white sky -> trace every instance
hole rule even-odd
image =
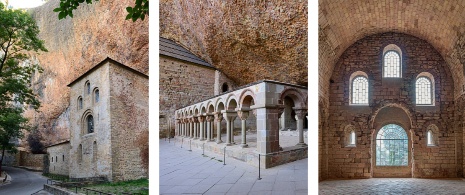
[[[31,8],[39,6],[45,3],[45,1],[43,0],[9,0],[9,5],[16,9],[21,8]],[[5,2],[5,0],[0,0],[3,2]]]

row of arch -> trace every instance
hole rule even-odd
[[[230,111],[236,111],[236,109],[242,109],[249,110],[251,106],[255,105],[257,97],[253,91],[249,89],[244,89],[246,90],[242,91],[238,99],[233,93],[227,94],[226,98],[220,97],[213,99],[208,100],[179,110],[176,113],[177,118],[185,118],[191,116],[196,116],[202,114],[218,112],[223,110]],[[281,92],[278,103],[284,104],[284,97],[290,97],[293,101],[295,107],[307,108],[306,104],[308,96],[305,95],[298,90],[293,88],[289,88]]]
[[[365,72],[361,71],[357,71],[352,73],[350,77],[349,84],[350,104],[354,105],[358,104],[363,105],[367,105],[369,102],[369,85],[368,76]],[[415,99],[416,105],[434,105],[435,101],[434,90],[435,92],[435,86],[434,77],[431,73],[427,72],[422,72],[417,75],[415,82]]]
[[[92,145],[92,162],[96,162],[97,160],[98,153],[97,150],[97,143],[95,140]],[[77,154],[78,152],[78,160],[77,158],[78,163],[82,163],[83,161],[83,148],[82,144],[79,144]]]
[[[99,102],[100,100],[99,90],[98,87],[96,87],[93,89],[92,104],[95,104]],[[83,104],[83,100],[82,96],[78,96],[77,103],[77,110],[79,110],[83,108],[84,107]]]

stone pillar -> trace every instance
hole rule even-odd
[[[307,110],[303,109],[295,109],[295,114],[296,112],[295,118],[297,122],[297,129],[299,133],[299,143],[296,145],[299,146],[304,147],[308,145],[304,143],[303,128],[303,121],[305,120],[305,116],[307,112]]]
[[[180,123],[179,119],[176,119],[175,128],[175,136],[178,136],[179,134],[179,123]]]
[[[274,152],[278,152],[280,150],[279,141],[279,116],[283,111],[283,107],[275,106],[277,107],[267,108],[263,107],[261,108],[256,108],[257,128],[257,151],[262,154],[266,154]]]
[[[246,148],[244,147],[248,147],[248,144],[246,142],[246,121],[249,115],[249,112],[247,111],[237,111],[238,115],[241,120],[241,132],[242,138],[241,143],[241,147]]]
[[[230,122],[231,128],[231,143],[234,144],[235,144],[234,137],[234,121],[237,115],[233,115],[235,116],[231,119],[231,124]]]
[[[223,118],[222,114],[219,112],[218,112],[213,116],[215,116],[215,120],[217,123],[217,138],[216,143],[222,143],[221,136],[221,122]]]
[[[193,138],[196,139],[198,139],[198,134],[197,133],[198,127],[197,123],[198,125],[198,117],[194,117],[193,119],[194,123],[193,121],[194,125],[194,129],[193,127],[194,131]]]
[[[214,119],[212,115],[207,115],[206,119],[207,123],[207,140],[208,142],[212,141],[211,136],[212,138],[212,124],[211,126],[213,119]]]
[[[233,122],[235,117],[236,117],[236,113],[234,112],[223,112],[223,116],[227,124],[226,125],[227,129],[226,144],[227,146],[231,146],[232,145],[232,141],[231,139],[232,135],[232,131],[231,127],[232,127],[231,123]]]
[[[200,128],[200,140],[203,141],[204,139],[204,126],[205,116],[199,116]]]
[[[194,118],[192,118],[194,117],[190,118],[189,122],[190,120],[190,130],[189,137],[192,138],[193,138],[194,123]]]
[[[181,126],[181,137],[184,137],[185,121],[186,120],[182,119]]]

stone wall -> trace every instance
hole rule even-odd
[[[47,148],[48,158],[48,172],[54,174],[70,176],[69,175],[70,151],[70,146],[69,141],[65,143],[49,147]]]
[[[159,127],[160,133],[160,137],[167,135],[167,130],[170,126],[174,136],[175,120],[175,110],[215,95],[215,89],[219,90],[224,82],[228,83],[232,90],[236,84],[225,75],[211,68],[176,59],[168,56],[160,55],[160,61],[159,68],[160,72],[159,83],[159,94],[160,100],[159,108],[160,122]],[[170,121],[171,125],[166,124]]]
[[[409,35],[396,33],[384,33],[366,37],[356,42],[343,53],[337,62],[330,81],[329,106],[325,106],[325,100],[321,96],[320,107],[320,116],[326,117],[324,113],[329,113],[327,121],[324,117],[319,130],[321,137],[319,141],[320,149],[320,179],[335,178],[365,178],[390,176],[382,173],[393,172],[380,169],[375,164],[375,145],[374,140],[379,129],[384,125],[390,123],[400,124],[406,131],[409,137],[409,148],[413,148],[409,153],[409,168],[405,171],[399,170],[398,176],[403,174],[407,176],[420,177],[459,177],[456,164],[459,159],[457,148],[462,148],[461,143],[456,141],[457,133],[454,129],[454,86],[450,71],[441,55],[427,42]],[[396,79],[382,79],[382,64],[383,48],[389,44],[395,44],[402,49],[402,78]],[[369,89],[369,106],[353,106],[349,105],[350,96],[349,92],[350,76],[356,71],[363,71],[368,75]],[[429,72],[434,76],[435,92],[435,99],[434,106],[415,106],[415,80],[420,72]],[[434,147],[427,146],[426,139],[426,128],[430,123],[439,126],[438,141],[438,146]],[[356,130],[356,147],[345,147],[344,127],[352,124]]]
[[[101,176],[111,178],[111,161],[112,157],[111,148],[110,101],[109,71],[110,62],[106,62],[97,69],[93,70],[89,74],[85,75],[70,85],[70,122],[71,126],[70,135],[70,164],[70,178],[79,178],[96,177]],[[86,117],[91,114],[94,119],[94,132],[89,134],[86,124]],[[94,89],[99,89],[99,102],[94,101]],[[86,83],[90,84],[91,92],[89,95],[86,88]],[[79,108],[78,98],[82,96],[82,108]]]
[[[148,117],[149,113],[148,90],[149,81],[147,76],[130,71],[125,67],[112,65],[110,68],[109,82],[111,122],[111,148],[112,158],[111,165],[113,181],[128,180],[143,178],[148,178],[148,133],[149,121]]]
[[[45,154],[35,154],[29,153],[25,151],[19,151],[19,166],[29,167],[34,169],[37,170],[42,170],[43,168],[43,159]]]

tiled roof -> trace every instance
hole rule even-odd
[[[215,68],[207,62],[201,59],[180,45],[171,40],[161,37],[160,36],[159,45],[159,50],[160,54],[186,61],[205,66],[213,68]]]

